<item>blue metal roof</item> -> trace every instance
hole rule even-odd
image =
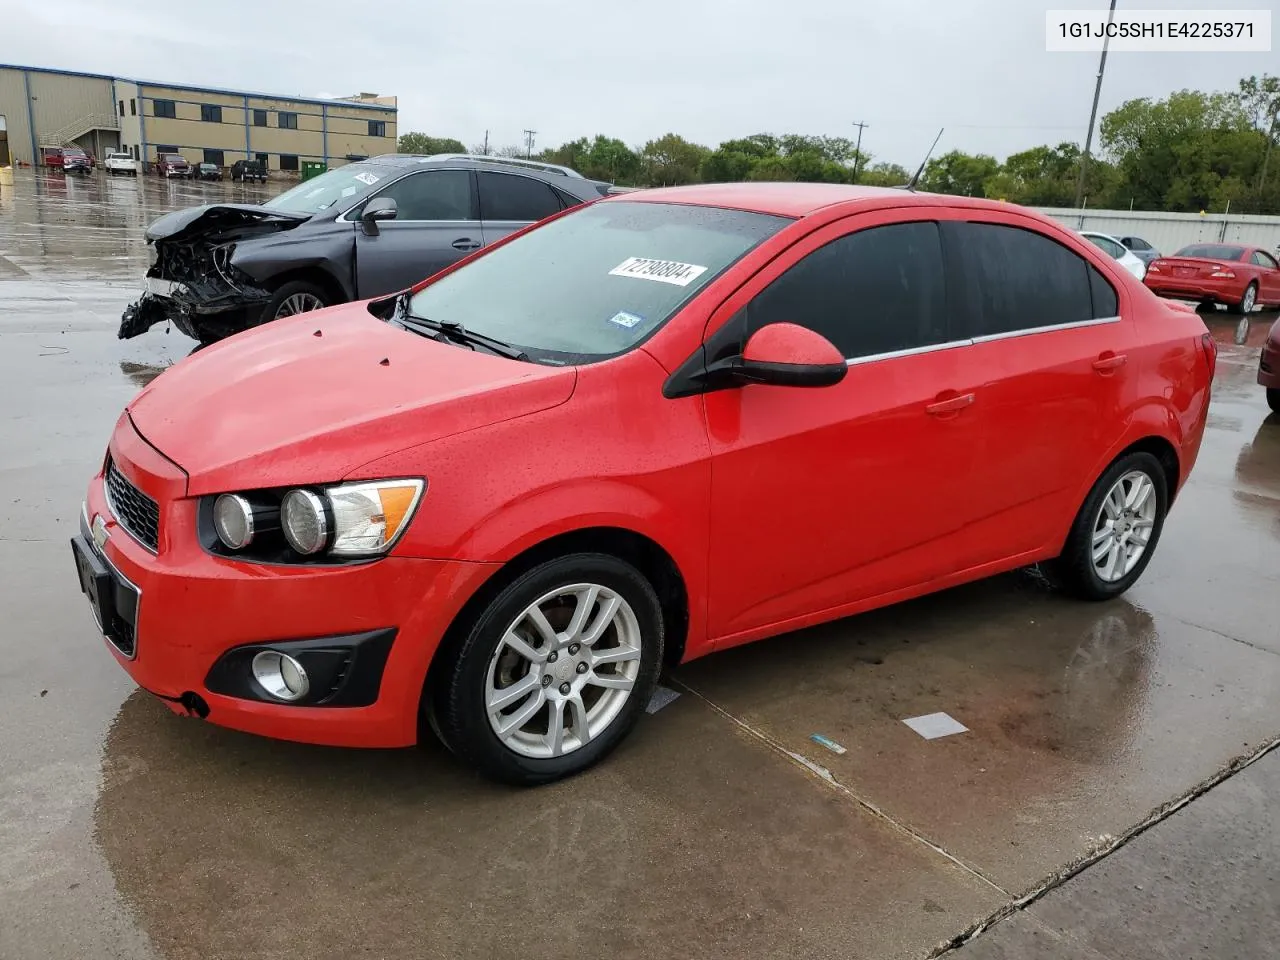
[[[193,92],[290,101],[302,103],[361,108],[387,113],[396,113],[397,107],[338,99],[327,99],[229,89],[141,79],[68,70],[0,63],[0,69],[4,69],[134,83],[141,87],[156,87]]]

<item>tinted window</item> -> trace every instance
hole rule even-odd
[[[1093,318],[1100,319],[1119,316],[1118,298],[1115,289],[1101,274],[1098,270],[1091,265],[1087,265],[1089,278]]]
[[[377,196],[395,198],[397,205],[397,221],[449,221],[473,219],[470,175],[466,170],[421,172],[411,175],[393,184]]]
[[[1233,261],[1241,259],[1245,251],[1243,247],[1218,244],[1194,244],[1181,249],[1173,256],[1191,258],[1201,258]]]
[[[130,115],[136,115],[136,98],[131,98],[129,102],[130,106]]]
[[[153,113],[155,117],[176,118],[176,106],[173,100],[153,100]]]
[[[562,207],[551,187],[543,182],[526,177],[490,172],[478,172],[481,215],[482,220],[534,222],[559,211]]]
[[[568,193],[560,190],[554,190],[560,202],[563,209],[569,209],[577,206],[585,202]]]
[[[1146,251],[1152,249],[1151,245],[1141,238],[1135,237],[1125,237],[1121,241],[1125,246],[1131,250],[1140,251]]]
[[[224,165],[224,150],[209,149],[205,148],[203,152],[204,158],[204,163],[213,164],[220,167]]]
[[[253,125],[259,127],[267,127],[267,111],[264,109],[253,109]]]
[[[774,322],[789,322],[803,325],[825,336],[849,359],[944,342],[947,338],[943,262],[937,224],[928,222],[889,225],[862,230],[836,240],[806,256],[770,284],[747,305],[745,318],[747,333]]]
[[[1277,269],[1277,261],[1268,254],[1262,251],[1255,251],[1252,256],[1253,263],[1264,268]]]
[[[418,315],[463,326],[520,345],[537,361],[584,362],[620,353],[647,337],[738,258],[789,223],[787,219],[746,212],[679,204],[611,202],[580,208],[483,255],[466,266],[429,284],[412,298],[411,310]]]
[[[222,107],[218,105],[201,104],[201,120],[204,122],[209,122],[222,123]]]
[[[1102,302],[1095,312],[1093,290],[1095,283],[1086,260],[1056,241],[1032,230],[993,224],[944,222],[943,227],[951,269],[949,276],[953,303],[970,336],[977,337],[1077,322],[1116,315]]]
[[[371,137],[385,137],[385,121],[377,120],[370,120],[368,123],[368,135]]]
[[[298,117],[297,113],[289,112],[278,112],[278,127],[282,129],[297,129],[298,125]]]

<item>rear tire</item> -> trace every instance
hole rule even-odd
[[[264,307],[259,319],[258,324],[323,308],[330,305],[330,298],[326,291],[314,284],[306,281],[290,281],[278,288]]]
[[[1266,388],[1266,399],[1269,407],[1275,413],[1280,413],[1280,388]]]
[[[1068,593],[1082,599],[1098,601],[1111,599],[1122,594],[1136,582],[1149,562],[1159,541],[1168,507],[1167,477],[1159,460],[1147,452],[1134,452],[1120,458],[1107,469],[1094,485],[1076,517],[1061,555],[1053,564],[1053,579]]]
[[[458,642],[440,650],[439,678],[432,693],[433,725],[449,750],[489,778],[516,785],[542,784],[582,772],[608,755],[629,733],[652,696],[663,660],[664,629],[660,604],[652,585],[632,565],[607,554],[579,553],[546,562],[516,578],[488,603]]]

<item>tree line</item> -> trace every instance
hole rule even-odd
[[[1099,126],[1099,148],[1085,166],[1084,201],[1088,207],[1197,212],[1280,213],[1280,76],[1244,77],[1233,92],[1178,91],[1161,100],[1131,99],[1103,117]],[[568,166],[593,179],[634,186],[661,186],[708,182],[759,181],[805,181],[901,186],[912,174],[900,164],[879,161],[844,137],[761,134],[725,141],[713,149],[669,132],[638,147],[598,133],[532,154],[534,159]],[[1075,204],[1083,151],[1077,142],[1032,147],[1000,161],[993,156],[953,150],[928,160],[918,186],[933,192],[1000,199],[1033,206],[1069,207]],[[481,146],[468,150],[460,140],[407,132],[398,139],[402,153],[486,152]],[[500,156],[523,157],[526,151],[514,145],[488,151]]]

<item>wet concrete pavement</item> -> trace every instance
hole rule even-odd
[[[137,294],[146,263],[141,228],[162,211],[212,199],[261,197],[272,188],[19,174],[0,191],[0,788],[0,958],[378,956],[472,957],[691,956],[922,957],[1025,895],[1056,884],[1084,858],[1101,857],[1144,820],[1280,737],[1280,428],[1253,382],[1258,336],[1274,316],[1211,318],[1223,350],[1205,447],[1143,581],[1124,599],[1096,606],[1062,599],[1029,572],[1007,576],[715,656],[681,669],[667,680],[683,696],[646,720],[612,759],[583,777],[536,791],[509,791],[477,780],[432,744],[415,751],[357,752],[269,742],[178,718],[134,687],[105,650],[77,588],[68,549],[84,487],[122,405],[152,376],[195,346],[175,332],[116,341],[119,310]],[[1197,858],[1174,859],[1168,896],[1090,898],[1073,891],[1133,883],[1121,865],[1159,839],[1200,851],[1213,838],[1195,825],[1239,817],[1231,842],[1280,853],[1273,825],[1251,828],[1274,785],[1277,752],[1227,781],[962,948],[958,957],[997,949],[1031,923],[1040,943],[1086,947],[1052,956],[1134,956],[1106,945],[1127,908],[1165,920],[1170,956],[1219,956],[1182,928],[1198,916],[1184,907]],[[1207,911],[1255,864],[1237,857],[1205,874],[1197,893]],[[1274,907],[1254,898],[1236,910],[1249,949],[1275,936]],[[970,732],[929,742],[901,720],[939,711],[955,716]],[[847,751],[837,755],[809,738],[824,734]]]

